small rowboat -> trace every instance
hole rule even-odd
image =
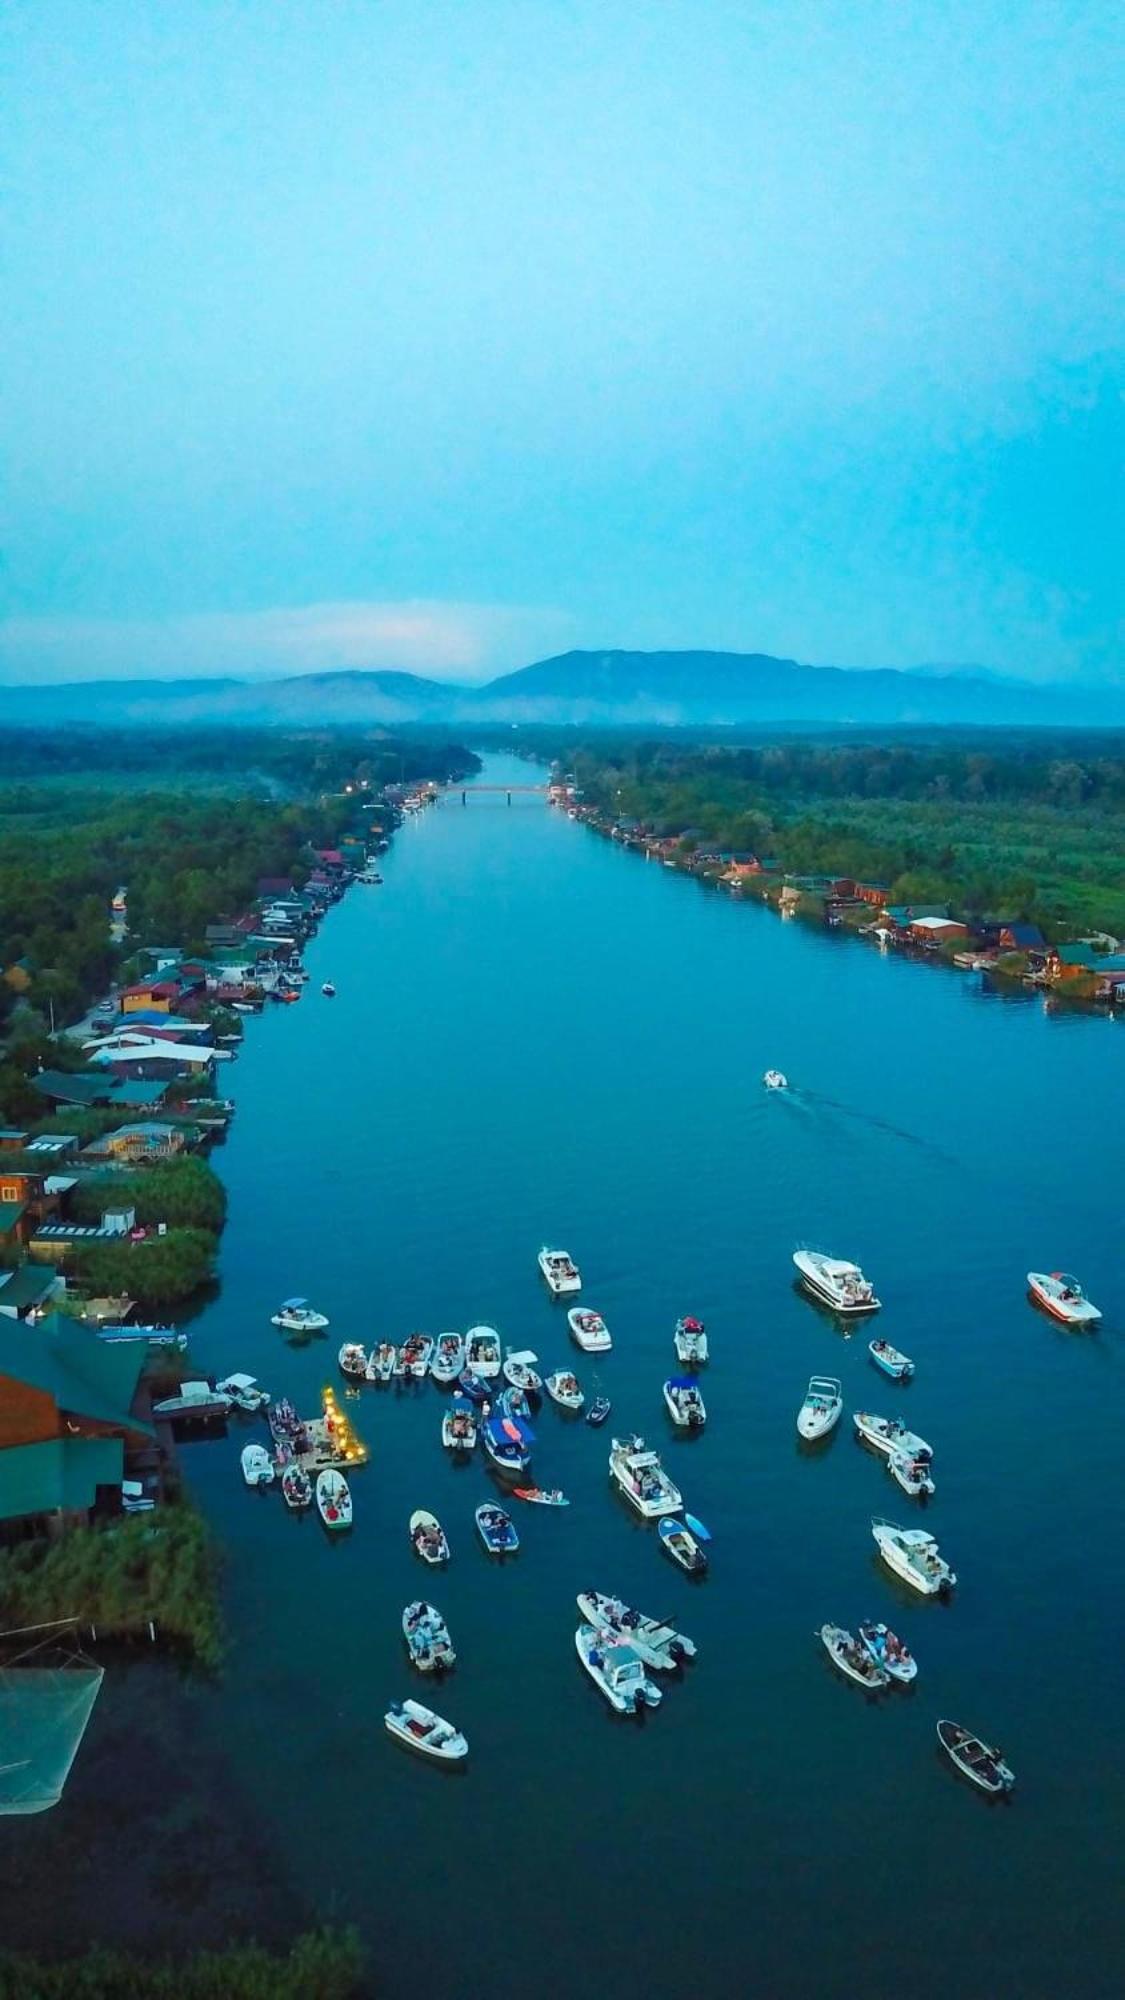
[[[906,1646],[884,1623],[868,1622],[860,1625],[858,1635],[861,1642],[876,1663],[893,1679],[903,1684],[909,1684],[916,1678],[918,1670],[916,1661]]]
[[[519,1548],[519,1537],[511,1518],[503,1509],[493,1503],[484,1503],[475,1510],[476,1523],[483,1542],[489,1553],[500,1554],[513,1552]]]
[[[976,1786],[992,1796],[1009,1792],[1015,1784],[1014,1774],[1004,1761],[999,1749],[989,1746],[981,1739],[960,1725],[944,1718],[937,1723],[938,1740],[958,1770]]]
[[[463,1760],[468,1754],[467,1739],[449,1723],[423,1705],[409,1699],[400,1703],[392,1703],[384,1718],[388,1731],[411,1748],[433,1759],[450,1763]]]
[[[316,1483],[316,1504],[325,1526],[334,1531],[350,1528],[352,1524],[352,1501],[349,1487],[343,1475],[334,1469],[326,1469],[319,1473]]]
[[[843,1409],[841,1382],[835,1378],[814,1376],[810,1378],[805,1397],[797,1416],[797,1429],[801,1439],[813,1441],[826,1435],[836,1426]]]
[[[888,1673],[872,1656],[866,1646],[856,1641],[846,1629],[830,1624],[824,1624],[817,1633],[834,1664],[844,1676],[872,1691],[886,1687],[889,1683]]]
[[[868,1352],[873,1362],[880,1370],[893,1379],[903,1381],[908,1380],[914,1375],[915,1366],[912,1360],[885,1340],[874,1340],[869,1343]]]
[[[417,1510],[410,1516],[409,1533],[416,1553],[429,1564],[438,1564],[448,1561],[450,1553],[447,1537],[436,1517],[425,1510]]]
[[[689,1529],[681,1521],[663,1517],[658,1524],[658,1531],[661,1542],[667,1554],[690,1575],[702,1575],[708,1569],[708,1556]]]
[[[563,1507],[571,1504],[561,1489],[543,1489],[536,1487],[518,1487],[513,1489],[514,1496],[531,1503],[554,1507]]]

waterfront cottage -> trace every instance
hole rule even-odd
[[[141,1164],[174,1158],[199,1136],[196,1128],[157,1121],[142,1121],[121,1125],[83,1148],[82,1158],[92,1160],[105,1159]]]
[[[963,941],[970,935],[968,927],[964,924],[939,915],[923,915],[913,918],[907,927],[909,938],[928,947]]]
[[[157,1435],[148,1420],[140,1379],[146,1353],[142,1344],[101,1342],[92,1329],[62,1314],[53,1314],[32,1330],[0,1316],[0,1532],[7,1540],[29,1532],[58,1532],[65,1524],[87,1521],[96,1505],[119,1503],[128,1452],[151,1449]]]
[[[0,1272],[0,1321],[33,1321],[49,1309],[65,1293],[65,1283],[52,1269],[31,1263],[25,1263],[8,1272]]]

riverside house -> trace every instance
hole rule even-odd
[[[140,1380],[145,1356],[143,1344],[101,1342],[91,1328],[63,1314],[53,1314],[32,1330],[0,1314],[0,1537],[8,1541],[36,1533],[58,1534],[67,1525],[88,1521],[95,1508],[119,1508],[127,1460],[134,1452],[152,1452],[156,1439]]]

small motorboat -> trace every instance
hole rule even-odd
[[[363,1345],[355,1342],[345,1342],[340,1348],[338,1354],[338,1364],[341,1371],[350,1378],[365,1378],[368,1362],[368,1354]]]
[[[766,1089],[772,1091],[785,1090],[789,1087],[786,1075],[778,1069],[767,1069],[763,1077],[763,1083]]]
[[[434,1341],[429,1335],[414,1333],[408,1337],[399,1350],[394,1371],[396,1375],[420,1379],[426,1375],[434,1348]]]
[[[271,1318],[271,1323],[287,1332],[308,1334],[325,1330],[329,1324],[329,1317],[314,1310],[305,1298],[293,1298],[286,1301]]]
[[[926,1441],[908,1429],[900,1420],[884,1418],[867,1411],[857,1411],[852,1413],[856,1433],[875,1449],[889,1456],[893,1453],[904,1454],[932,1459],[933,1451]]]
[[[682,1495],[662,1466],[657,1454],[645,1447],[643,1438],[635,1435],[613,1440],[609,1461],[610,1474],[630,1504],[646,1519],[679,1512],[682,1506]]]
[[[1015,1782],[1014,1774],[1005,1762],[999,1749],[990,1746],[966,1728],[949,1720],[939,1720],[937,1727],[938,1740],[959,1771],[975,1785],[987,1793],[994,1795],[1010,1792]]]
[[[477,1423],[471,1404],[458,1396],[442,1419],[442,1442],[446,1448],[456,1453],[472,1453],[477,1441]]]
[[[536,1370],[537,1356],[531,1350],[509,1351],[503,1366],[503,1374],[509,1385],[522,1389],[531,1398],[540,1398],[543,1388],[542,1379]]]
[[[903,1491],[913,1498],[928,1499],[937,1491],[930,1470],[930,1460],[924,1455],[916,1455],[912,1452],[895,1450],[889,1454],[886,1461],[888,1470]]]
[[[858,1627],[859,1640],[879,1667],[894,1680],[904,1684],[913,1682],[918,1673],[917,1663],[907,1647],[884,1623],[869,1621]]]
[[[542,1275],[553,1295],[558,1296],[576,1293],[581,1289],[581,1277],[577,1267],[567,1251],[544,1246],[538,1254],[538,1264]]]
[[[448,1722],[423,1705],[409,1699],[400,1703],[392,1703],[384,1717],[385,1725],[390,1733],[413,1750],[433,1759],[449,1763],[463,1761],[468,1753],[467,1739]]]
[[[530,1424],[531,1411],[528,1397],[524,1389],[508,1385],[498,1393],[495,1403],[495,1412],[500,1415],[513,1418],[525,1424]]]
[[[179,1393],[154,1402],[151,1407],[152,1415],[157,1418],[185,1422],[191,1420],[203,1422],[226,1419],[232,1407],[232,1400],[230,1396],[213,1388],[207,1380],[194,1380],[180,1383]]]
[[[608,1419],[612,1407],[610,1399],[602,1393],[598,1393],[593,1397],[585,1419],[586,1423],[594,1427],[599,1427]]]
[[[500,1507],[494,1503],[484,1503],[475,1510],[475,1520],[482,1540],[489,1553],[500,1554],[513,1552],[519,1548],[519,1538],[511,1517]]]
[[[434,1565],[448,1561],[450,1553],[448,1540],[440,1523],[434,1515],[424,1510],[417,1510],[410,1516],[409,1527],[410,1538],[417,1555],[428,1563]]]
[[[880,1370],[893,1379],[903,1381],[908,1380],[914,1376],[915,1366],[912,1360],[885,1340],[874,1340],[869,1343],[868,1352],[873,1362]]]
[[[463,1395],[475,1404],[482,1404],[488,1401],[491,1393],[489,1385],[481,1376],[471,1369],[465,1367],[457,1378],[457,1384]]]
[[[283,1472],[281,1481],[282,1493],[286,1506],[294,1511],[299,1511],[307,1508],[312,1504],[313,1494],[312,1483],[307,1474],[299,1465],[288,1465]]]
[[[317,1477],[315,1491],[317,1508],[326,1527],[335,1531],[351,1528],[352,1522],[352,1500],[348,1483],[342,1474],[335,1469],[330,1468],[320,1471]]]
[[[570,1504],[566,1495],[559,1489],[544,1489],[537,1487],[515,1487],[513,1491],[514,1496],[533,1504],[555,1507],[564,1507]]]
[[[576,1307],[572,1307],[567,1314],[568,1323],[572,1337],[583,1351],[594,1353],[609,1351],[613,1344],[604,1318],[595,1310]]]
[[[592,1591],[578,1593],[577,1604],[583,1618],[598,1629],[609,1629],[620,1635],[637,1653],[646,1664],[660,1671],[672,1671],[696,1654],[696,1645],[688,1636],[678,1632],[668,1623],[642,1614],[618,1598]]]
[[[810,1379],[805,1397],[797,1416],[797,1430],[802,1440],[813,1441],[825,1436],[834,1428],[842,1413],[843,1405],[841,1382],[837,1379],[813,1375]]]
[[[674,1333],[674,1347],[678,1359],[683,1366],[697,1366],[705,1364],[709,1359],[708,1341],[704,1323],[696,1318],[684,1317],[677,1322]]]
[[[331,981],[322,982],[321,990],[323,997],[336,997],[336,987]]]
[[[927,1596],[946,1595],[955,1586],[957,1579],[949,1564],[941,1557],[936,1539],[924,1530],[902,1528],[878,1517],[872,1517],[872,1533],[882,1559],[891,1570],[914,1589]]]
[[[394,1374],[397,1357],[397,1349],[392,1342],[385,1340],[372,1347],[369,1353],[365,1374],[368,1380],[383,1383],[389,1382]]]
[[[438,1337],[431,1362],[431,1373],[434,1380],[442,1385],[455,1382],[464,1364],[464,1340],[457,1332],[444,1332]]]
[[[658,1524],[658,1534],[666,1553],[686,1572],[693,1575],[702,1575],[708,1569],[708,1558],[704,1549],[684,1523],[676,1519],[662,1518]]]
[[[478,1325],[469,1329],[465,1341],[465,1366],[478,1376],[487,1380],[501,1375],[502,1353],[499,1335],[493,1328],[485,1325]]]
[[[583,1665],[612,1707],[620,1713],[635,1714],[640,1708],[657,1706],[662,1698],[661,1690],[647,1678],[644,1663],[636,1651],[611,1631],[600,1632],[590,1625],[582,1624],[575,1633],[576,1650]]]
[[[1085,1295],[1078,1280],[1070,1274],[1059,1271],[1051,1273],[1029,1272],[1026,1277],[1032,1299],[1059,1321],[1070,1326],[1092,1326],[1101,1320],[1102,1314]]]
[[[688,1377],[666,1379],[663,1388],[664,1399],[672,1420],[677,1426],[692,1429],[702,1429],[706,1422],[706,1410],[700,1391],[694,1380]]]
[[[256,1378],[244,1373],[235,1373],[216,1384],[216,1394],[229,1396],[233,1406],[245,1413],[253,1415],[262,1413],[269,1407],[270,1394],[259,1387]]]
[[[534,1440],[534,1434],[529,1427],[518,1419],[493,1413],[485,1418],[480,1428],[480,1439],[486,1455],[497,1469],[507,1474],[519,1475],[527,1470],[531,1463],[530,1445]]]
[[[823,1624],[818,1634],[835,1666],[846,1677],[872,1691],[886,1687],[889,1683],[889,1675],[885,1669],[873,1656],[869,1649],[844,1628],[831,1624]]]
[[[422,1600],[406,1605],[402,1618],[402,1627],[412,1664],[422,1672],[430,1672],[451,1667],[455,1662],[456,1656],[445,1621],[435,1607]]]
[[[870,1313],[879,1309],[881,1304],[859,1266],[848,1260],[829,1257],[818,1251],[802,1248],[794,1253],[793,1261],[800,1275],[802,1283],[811,1294],[838,1314],[852,1316]]]
[[[272,1485],[275,1477],[275,1466],[269,1453],[261,1444],[248,1444],[241,1453],[241,1465],[244,1481],[248,1486],[253,1487]]]
[[[560,1369],[547,1376],[545,1385],[548,1394],[554,1402],[563,1408],[576,1411],[582,1408],[584,1401],[584,1396],[577,1378],[571,1370]]]

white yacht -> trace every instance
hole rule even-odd
[[[872,1533],[881,1556],[888,1567],[913,1588],[926,1595],[945,1595],[956,1583],[956,1575],[940,1554],[935,1537],[920,1529],[904,1529],[878,1517],[872,1517]]]
[[[611,1706],[619,1712],[633,1714],[642,1706],[656,1707],[662,1698],[661,1690],[647,1678],[642,1660],[629,1644],[619,1642],[613,1632],[600,1633],[585,1623],[575,1633],[576,1650],[582,1663]]]
[[[595,1353],[608,1351],[613,1344],[604,1318],[596,1310],[574,1307],[568,1310],[567,1318],[571,1334],[580,1348],[587,1352]]]
[[[838,1313],[850,1315],[866,1314],[878,1310],[881,1304],[859,1266],[849,1260],[833,1258],[812,1249],[800,1249],[793,1254],[794,1263],[806,1288],[816,1297]]]
[[[676,1512],[682,1507],[682,1495],[663,1467],[657,1454],[645,1447],[643,1438],[632,1436],[613,1440],[609,1461],[610,1473],[631,1505],[645,1518],[653,1519]]]
[[[581,1288],[581,1277],[578,1269],[567,1251],[544,1246],[538,1254],[539,1268],[551,1292],[556,1296],[578,1293]]]

